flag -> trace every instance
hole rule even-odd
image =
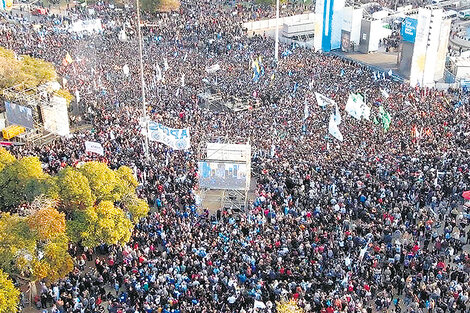
[[[339,124],[340,126],[341,120],[342,122],[340,112],[338,107],[335,103],[335,112],[334,116],[335,122],[338,126]]]
[[[389,113],[382,107],[384,106],[380,106],[379,109],[380,116],[382,121],[382,125],[385,131],[386,131],[389,129],[391,122],[391,117]]]
[[[167,63],[167,59],[165,56],[164,61],[164,71],[167,71],[169,68],[168,61]]]
[[[265,302],[263,302],[256,300],[254,302],[254,309],[260,308],[261,309],[265,309],[266,307],[267,306],[263,303]]]
[[[374,78],[374,80],[377,80],[377,76],[376,72],[373,72]]]
[[[389,97],[389,93],[384,89],[381,89],[381,93],[384,98],[387,99]]]
[[[259,66],[260,70],[260,76],[264,76],[265,72],[264,67],[262,61],[262,56],[259,56],[258,61]]]
[[[130,71],[129,67],[126,63],[123,67],[123,72],[125,76],[128,76]]]
[[[344,73],[344,69],[341,69],[340,74],[340,76],[343,76],[345,72]]]
[[[295,94],[298,88],[298,84],[299,83],[295,82],[293,88],[293,93],[295,97]]]
[[[370,107],[365,104],[365,102],[362,102],[361,109],[361,113],[362,117],[368,120],[370,120],[370,114],[371,110]]]
[[[359,120],[361,119],[362,113],[361,104],[362,106],[362,96],[359,96],[355,94],[351,93],[349,96],[345,109],[345,111],[355,118]]]
[[[304,120],[308,119],[309,115],[309,107],[307,103],[308,102],[305,102],[304,111]]]
[[[158,61],[156,64],[156,79],[157,81],[161,81],[162,79],[162,72],[160,67],[159,66]]]
[[[185,87],[185,75],[183,72],[181,79],[181,86],[184,87]]]
[[[316,92],[315,91],[315,96],[318,104],[319,106],[324,107],[328,105],[334,105],[336,104],[335,101],[324,96],[323,95]]]
[[[334,115],[332,115],[330,116],[329,125],[329,132],[332,136],[341,141],[343,141],[343,136],[339,130],[338,126],[336,123]]]
[[[258,59],[254,60],[252,60],[251,65],[253,73],[252,78],[254,82],[258,82],[260,77],[260,73],[261,73]]]
[[[65,58],[66,62],[69,64],[73,63],[73,60],[69,53],[67,51]]]
[[[391,78],[393,76],[393,72],[391,68],[388,73],[388,74]]]
[[[271,158],[274,157],[275,153],[275,146],[276,145],[272,144],[270,154]]]

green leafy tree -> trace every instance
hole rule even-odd
[[[0,170],[1,172],[4,168],[6,166],[14,162],[16,159],[12,154],[2,147],[0,147]]]
[[[13,283],[9,278],[7,274],[0,269],[0,313],[11,313],[18,312],[18,308],[20,291],[16,289]]]
[[[135,194],[125,198],[122,202],[123,202],[124,207],[129,213],[133,222],[137,223],[141,218],[146,217],[149,211],[149,206],[147,202],[141,199],[139,199]]]
[[[35,212],[26,218],[15,214],[4,213],[0,219],[0,267],[11,275],[20,277],[24,280],[35,281],[41,279],[46,279],[52,282],[64,277],[73,269],[73,262],[71,257],[68,253],[68,244],[69,240],[65,231],[65,215],[52,208],[45,208]]]
[[[0,173],[0,209],[4,211],[14,208],[21,204],[33,199],[28,199],[27,189],[30,189],[31,184],[37,185],[36,187],[42,183],[47,183],[46,180],[50,177],[43,172],[40,161],[37,157],[25,157],[15,161],[7,166],[6,165]]]
[[[88,180],[92,193],[98,202],[105,200],[117,200],[117,195],[112,192],[116,189],[117,180],[114,171],[109,168],[105,163],[99,162],[87,162],[79,168],[80,173],[82,173]]]
[[[70,211],[77,210],[83,210],[93,205],[95,200],[91,190],[89,182],[86,176],[84,175],[78,170],[72,167],[67,167],[59,172],[57,178],[58,195],[60,200],[60,207],[65,210]]]
[[[103,201],[93,207],[82,211],[75,212],[74,218],[67,223],[67,229],[70,237],[75,241],[80,242],[85,246],[90,247],[94,247],[103,243],[108,245],[117,244],[124,244],[129,241],[133,227],[132,223],[121,209],[115,207],[111,201]]]

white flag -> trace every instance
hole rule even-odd
[[[339,109],[336,103],[335,106],[335,112],[334,116],[335,122],[337,125],[340,125],[341,121],[342,121]]]
[[[309,107],[307,103],[308,102],[305,102],[304,111],[304,120],[306,120],[309,116]]]
[[[387,99],[389,97],[389,93],[384,89],[381,89],[381,93],[384,98]]]
[[[369,106],[368,106],[363,102],[362,101],[361,109],[361,113],[362,117],[368,120],[370,119],[370,114],[371,110]]]
[[[165,56],[164,61],[164,71],[167,71],[169,68],[168,61],[167,63],[167,59]]]
[[[329,125],[329,132],[332,136],[341,141],[343,141],[343,136],[339,130],[338,125],[336,124],[334,115],[332,115],[330,116]]]
[[[275,153],[275,146],[276,145],[272,144],[270,154],[271,158],[274,157]]]
[[[130,71],[129,68],[129,67],[126,63],[123,67],[123,71],[124,75],[128,76]]]
[[[75,94],[76,102],[79,103],[80,101],[80,97],[78,88],[75,92]]]
[[[345,109],[345,111],[355,118],[359,120],[361,119],[362,111],[361,107],[362,103],[362,99],[357,95],[351,93],[349,96]]]
[[[86,152],[96,153],[102,156],[104,155],[104,150],[101,144],[97,142],[87,141],[85,141],[85,148]]]
[[[183,72],[181,79],[181,86],[184,87],[185,87],[185,75]]]
[[[267,306],[263,303],[265,302],[263,302],[256,300],[254,302],[254,309],[260,308],[261,309],[265,309],[266,307]]]
[[[335,101],[324,96],[323,95],[316,92],[315,91],[315,96],[318,104],[319,106],[324,107],[328,105],[334,105],[336,104]]]
[[[156,66],[156,71],[157,81],[161,81],[163,77],[162,76],[162,72],[160,67],[157,61]]]

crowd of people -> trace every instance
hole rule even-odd
[[[65,26],[72,21],[59,17],[44,17],[37,29],[15,19],[5,20],[0,30],[0,45],[53,62],[71,92],[77,96],[71,124],[87,123],[93,125],[45,146],[10,147],[15,156],[37,155],[51,174],[80,161],[101,160],[113,168],[128,164],[140,181],[139,194],[153,206],[152,212],[138,223],[128,244],[75,252],[76,268],[69,276],[53,285],[43,284],[36,304],[45,312],[121,312],[132,313],[181,312],[275,312],[276,301],[293,298],[305,312],[470,312],[469,208],[463,205],[462,192],[470,188],[470,119],[468,95],[460,90],[438,91],[431,88],[415,88],[345,59],[292,46],[281,46],[282,57],[277,65],[272,58],[274,41],[264,36],[248,36],[241,23],[249,14],[211,0],[182,0],[180,12],[145,16],[143,31],[144,76],[149,118],[175,128],[190,127],[191,149],[175,152],[166,145],[150,142],[150,159],[146,159],[141,128],[142,104],[135,11],[131,9],[115,10],[102,3],[94,6],[93,15],[84,7],[69,8],[69,15],[79,19],[100,18],[105,30],[96,34],[68,33]],[[239,213],[223,207],[215,215],[197,204],[199,145],[227,137],[239,143],[250,142],[253,150],[252,171],[256,184],[255,197],[245,211]],[[241,112],[209,110],[201,107],[200,94],[210,91],[229,97],[242,97],[260,105]],[[341,142],[328,134],[328,119],[334,108],[318,106],[315,91],[337,102],[342,116],[341,130],[345,139]],[[351,118],[344,110],[349,93],[361,92],[372,111],[370,121]],[[379,116],[378,105],[390,112],[392,123],[388,131],[371,121]],[[85,153],[84,140],[100,142],[106,151],[104,156]],[[262,56],[263,73],[257,82],[253,81],[252,61]],[[208,73],[206,69],[216,64],[221,68],[215,73]],[[74,62],[62,62],[68,52]]]

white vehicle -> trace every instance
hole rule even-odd
[[[458,13],[460,14],[458,14],[460,19],[465,20],[470,19],[470,9],[466,9],[468,10],[463,10]]]
[[[450,19],[452,20],[457,18],[458,16],[458,12],[453,10],[449,10],[444,12],[444,18],[446,19]]]

